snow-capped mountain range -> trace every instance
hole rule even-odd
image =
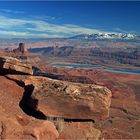
[[[95,39],[140,39],[140,36],[133,34],[119,33],[97,33],[93,34],[83,34],[77,35],[71,38],[74,39],[86,39],[90,40]]]

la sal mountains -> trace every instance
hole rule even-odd
[[[101,33],[87,34],[83,34],[77,35],[71,38],[76,39],[91,39],[89,40],[96,39],[121,39],[119,40],[123,39],[121,40],[135,39],[133,40],[138,39],[140,39],[140,36],[138,35],[127,33],[105,33],[99,32]]]

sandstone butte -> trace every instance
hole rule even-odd
[[[0,57],[0,69],[1,73],[0,80],[1,80],[0,85],[0,136],[1,139],[34,139],[41,140],[70,139],[89,139],[87,138],[95,139],[99,139],[101,136],[101,132],[94,127],[94,121],[102,120],[106,119],[109,115],[109,111],[111,100],[112,95],[110,90],[105,87],[92,84],[87,84],[73,83],[69,82],[50,79],[46,77],[37,76],[33,76],[32,70],[30,65],[11,57]]]

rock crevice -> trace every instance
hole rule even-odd
[[[38,102],[38,100],[36,99],[31,98],[32,92],[33,94],[34,86],[32,84],[30,85],[28,85],[24,87],[24,91],[22,99],[19,104],[19,105],[21,108],[25,113],[38,119],[41,119],[46,120],[46,117],[41,111],[37,110]]]

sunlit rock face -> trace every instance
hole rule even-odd
[[[32,67],[31,65],[23,62],[15,58],[11,57],[0,57],[0,73],[4,73],[4,74],[8,73],[12,74],[10,73],[21,74],[19,73],[24,74],[33,74]]]

